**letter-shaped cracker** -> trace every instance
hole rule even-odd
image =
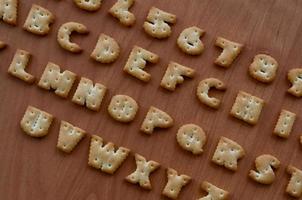
[[[197,94],[198,99],[204,104],[210,107],[217,109],[220,105],[221,101],[218,99],[214,97],[210,97],[209,94],[210,89],[213,88],[214,88],[218,90],[226,90],[226,87],[224,83],[218,79],[214,78],[209,78],[202,80],[198,85],[196,94]]]
[[[252,125],[254,125],[257,123],[264,105],[264,101],[261,99],[248,93],[241,91],[240,90],[233,105],[230,114],[236,118],[244,121]]]
[[[176,16],[172,14],[161,10],[155,7],[152,7],[149,11],[147,18],[143,25],[143,27],[146,33],[155,38],[160,39],[166,38],[170,36],[172,31],[171,32],[171,28],[169,24],[175,24],[176,22]]]
[[[197,200],[227,200],[229,195],[229,193],[227,191],[223,190],[208,182],[204,181],[201,186],[202,189],[208,193],[208,195],[200,198],[200,199]]]
[[[131,52],[127,62],[124,68],[124,71],[133,76],[143,81],[147,82],[151,79],[151,75],[143,70],[146,66],[147,62],[153,63],[157,63],[159,59],[159,57],[155,54],[140,47],[136,46],[135,45]]]
[[[98,10],[101,6],[102,0],[73,0],[74,2],[77,6],[78,7],[84,10],[89,11],[94,11]]]
[[[8,70],[8,73],[28,83],[33,83],[35,79],[36,78],[32,75],[26,72],[25,69],[28,65],[30,61],[30,57],[31,57],[30,53],[24,50],[17,49],[17,50],[11,63]]]
[[[186,175],[178,175],[177,171],[171,168],[168,168],[167,171],[167,176],[168,180],[166,185],[162,193],[165,196],[170,198],[171,199],[177,199],[178,196],[181,191],[182,187],[183,187],[189,183],[191,179],[192,178]]]
[[[120,48],[118,44],[115,40],[115,39],[107,35],[103,34],[101,34],[98,39],[98,41],[93,51],[90,56],[96,61],[102,63],[110,63],[115,61],[118,57],[120,52]]]
[[[135,117],[138,110],[138,105],[134,99],[126,95],[116,95],[114,96],[113,96],[110,103],[108,107],[108,112],[112,118],[120,122],[125,122],[125,123],[133,121]]]
[[[283,109],[280,114],[278,120],[276,124],[273,132],[274,134],[279,136],[283,138],[288,138],[292,130],[292,128],[294,124],[296,118],[296,114],[292,112],[288,111],[284,109]]]
[[[94,111],[98,111],[100,108],[101,103],[106,93],[107,88],[103,85],[99,83],[97,83],[93,84],[93,83],[90,79],[84,78],[82,77],[79,83],[76,91],[71,101],[79,105],[84,105],[89,109]]]
[[[291,177],[288,184],[286,188],[286,193],[293,197],[298,198],[302,196],[302,171],[299,169],[291,165],[290,164],[287,168],[287,173],[291,175]]]
[[[46,112],[32,106],[28,106],[22,119],[20,123],[20,125],[23,131],[28,135],[34,137],[42,137],[47,135],[48,133],[49,128],[52,123],[53,119],[52,115]]]
[[[117,170],[127,157],[130,151],[129,149],[122,147],[115,148],[115,145],[109,141],[106,145],[100,136],[92,135],[90,146],[89,154],[88,165],[109,174],[112,174]]]
[[[278,65],[277,61],[272,57],[268,55],[264,54],[259,54],[255,56],[252,63],[249,68],[249,74],[255,79],[261,82],[266,83],[272,82],[276,76]]]
[[[50,24],[54,22],[55,18],[53,14],[48,10],[40,6],[33,4],[31,9],[23,26],[23,29],[34,34],[41,35],[45,35],[49,33],[50,29]]]
[[[173,119],[165,112],[159,109],[152,106],[149,109],[143,122],[140,129],[141,131],[147,134],[152,134],[154,130],[154,128],[158,127],[159,128],[168,128],[172,126],[173,124]]]
[[[288,79],[292,85],[288,90],[289,93],[297,97],[301,97],[302,95],[302,68],[294,68],[296,69],[291,69],[288,73]]]
[[[6,23],[12,25],[16,25],[17,23],[17,14],[18,4],[18,0],[0,0],[0,19],[4,21]]]
[[[178,83],[179,84],[180,84],[184,82],[184,77],[193,78],[195,72],[196,71],[190,68],[179,64],[174,62],[170,62],[168,66],[164,76],[163,77],[160,85],[164,88],[171,91],[174,91]]]
[[[6,44],[4,42],[0,41],[0,50],[5,48],[6,46]]]
[[[135,22],[136,18],[135,18],[134,14],[129,11],[129,8],[134,4],[135,0],[117,0],[117,2],[110,8],[109,13],[113,16],[118,19],[120,23],[126,26],[132,26]]]
[[[249,178],[250,177],[255,181],[262,184],[272,184],[275,178],[275,174],[273,168],[276,169],[278,169],[280,165],[280,161],[278,159],[271,155],[267,154],[263,154],[263,155],[257,157],[255,161],[255,164],[257,171],[253,170],[250,170],[249,174]]]
[[[236,171],[238,167],[237,168],[237,163],[239,159],[243,158],[243,157],[245,154],[245,152],[243,148],[237,143],[225,137],[221,137],[218,144],[214,154],[212,158],[212,161],[217,164],[223,166],[228,169],[234,171]]]
[[[57,147],[59,149],[64,152],[69,153],[73,151],[73,150],[77,145],[84,137],[86,133],[85,131],[65,121],[61,121],[60,129],[58,138]]]
[[[151,161],[146,161],[146,159],[142,156],[138,154],[135,154],[135,158],[136,166],[137,166],[136,170],[124,179],[131,183],[136,184],[138,183],[142,188],[151,190],[152,188],[151,183],[149,177],[151,173],[157,169],[160,165],[160,164],[154,161],[150,160]]]
[[[216,41],[215,45],[223,49],[222,53],[219,56],[215,61],[215,64],[226,68],[230,67],[230,66],[239,54],[241,51],[243,47],[243,45],[235,42],[230,41],[221,37],[218,37]]]
[[[193,124],[187,124],[180,127],[177,133],[177,141],[181,148],[185,149],[184,150],[192,152],[192,153],[197,155],[202,153],[203,151],[203,147],[206,142],[206,135],[204,131],[200,126]]]
[[[38,84],[38,86],[44,89],[48,90],[53,89],[56,95],[61,96],[59,97],[67,98],[67,97],[72,86],[76,78],[76,74],[67,70],[61,73],[60,71],[60,67],[52,62],[48,62],[47,66],[46,66],[44,71]]]
[[[82,24],[75,22],[68,22],[64,24],[59,28],[57,36],[57,40],[59,44],[62,48],[66,50],[74,53],[78,53],[82,51],[81,47],[77,44],[73,42],[71,42],[71,34],[74,32],[76,32],[80,34],[86,34],[89,32],[87,28]]]
[[[195,26],[193,26],[188,28],[187,28],[182,31],[177,40],[177,44],[180,49],[185,53],[191,55],[200,55],[204,50],[204,45],[200,38],[205,34],[205,31]]]

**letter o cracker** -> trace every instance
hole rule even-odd
[[[274,156],[267,154],[263,154],[265,155],[258,156],[255,161],[255,164],[257,171],[253,170],[250,170],[249,175],[249,177],[253,179],[255,181],[262,184],[272,184],[275,178],[275,174],[273,168],[276,169],[278,169],[280,165],[280,161],[276,158]]]
[[[219,79],[213,78],[209,78],[202,80],[198,85],[196,94],[197,94],[198,99],[203,103],[208,106],[217,109],[220,105],[220,100],[214,97],[210,97],[209,94],[210,89],[214,87],[215,89],[220,90],[225,90],[226,88],[225,84],[221,81]]]
[[[132,26],[135,22],[136,19],[133,13],[129,12],[129,8],[134,4],[135,0],[117,0],[117,2],[110,8],[109,13],[114,17],[118,19],[120,23],[126,26]]]
[[[193,26],[183,30],[180,34],[177,40],[177,44],[180,49],[185,53],[191,55],[200,55],[204,50],[204,45],[200,38],[201,37],[204,35],[205,31],[195,26]]]
[[[134,99],[126,95],[114,95],[116,96],[112,97],[111,101],[108,107],[108,111],[111,117],[116,120],[120,122],[125,122],[125,123],[133,121],[135,117],[138,110],[138,105]]]
[[[288,90],[289,93],[297,97],[301,97],[302,95],[302,68],[294,68],[296,69],[291,69],[288,73],[288,79],[292,85]]]
[[[18,4],[18,0],[0,0],[0,19],[4,21],[4,22],[8,24],[16,26],[15,25],[17,24]]]
[[[203,147],[206,142],[206,135],[203,129],[197,125],[193,124],[187,124],[180,127],[177,133],[177,141],[181,148],[182,148],[187,151],[191,152],[196,155],[201,154],[203,151]]]
[[[107,35],[103,34],[101,34],[98,39],[98,41],[91,55],[91,59],[92,58],[98,62],[103,63],[111,63],[115,61],[118,57],[120,52],[120,48],[118,44],[115,39]]]
[[[73,0],[73,1],[77,6],[78,7],[84,10],[89,11],[94,11],[98,10],[101,6],[102,0]]]
[[[172,14],[161,10],[155,7],[152,7],[149,11],[147,18],[143,25],[143,27],[146,33],[155,38],[160,39],[166,38],[170,36],[172,31],[171,32],[171,28],[169,24],[175,24],[176,22],[176,16]]]
[[[268,55],[264,54],[259,54],[255,56],[253,61],[249,68],[249,74],[255,79],[261,82],[266,83],[272,82],[276,76],[278,65],[277,61],[272,57]]]
[[[87,28],[82,24],[75,22],[68,22],[64,24],[59,28],[57,36],[57,40],[59,44],[62,48],[66,50],[74,53],[78,53],[82,51],[81,47],[78,44],[71,42],[70,37],[71,39],[71,34],[74,32],[76,32],[80,34],[86,34],[89,32]]]

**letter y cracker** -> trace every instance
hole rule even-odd
[[[0,0],[0,19],[4,21],[6,23],[11,25],[15,25],[17,24],[18,0]]]
[[[28,106],[22,119],[20,123],[20,125],[23,131],[28,135],[34,137],[42,137],[47,135],[48,134],[48,130],[53,120],[53,116],[50,114],[37,108],[30,106]]]
[[[117,0],[117,2],[110,8],[109,13],[113,16],[118,19],[120,23],[126,26],[132,26],[135,22],[135,18],[134,14],[129,11],[129,8],[134,4],[135,0]]]

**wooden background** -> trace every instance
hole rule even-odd
[[[287,165],[292,164],[302,169],[301,149],[298,139],[302,131],[301,122],[302,100],[291,96],[285,92],[290,85],[286,78],[287,70],[302,66],[301,48],[302,44],[302,0],[171,0],[137,1],[132,9],[138,20],[133,28],[122,27],[107,11],[115,1],[104,0],[101,9],[93,14],[79,9],[69,0],[23,0],[19,6],[18,26],[14,27],[0,22],[0,39],[10,45],[0,53],[0,199],[6,200],[15,199],[78,199],[139,200],[163,199],[161,192],[166,182],[165,168],[171,167],[194,178],[182,191],[179,199],[195,199],[203,194],[200,188],[200,183],[206,180],[230,192],[232,199],[275,199],[291,199],[284,193],[289,177],[285,171]],[[56,150],[56,145],[60,120],[65,120],[118,145],[125,146],[149,159],[159,162],[162,167],[151,176],[152,190],[146,191],[135,185],[126,182],[123,178],[135,169],[134,157],[132,153],[116,173],[111,176],[87,166],[89,137],[85,138],[69,156]],[[100,112],[93,112],[70,101],[77,84],[73,88],[68,99],[63,99],[48,91],[42,90],[35,85],[29,85],[9,75],[7,69],[17,48],[23,49],[32,53],[33,59],[27,70],[39,79],[48,61],[59,64],[63,68],[106,85],[109,90],[102,104]],[[264,99],[266,103],[258,124],[253,127],[231,117],[229,113],[238,90],[243,90]],[[160,62],[147,68],[152,75],[152,80],[146,84],[122,72],[123,67],[134,44],[138,45],[160,55]],[[33,105],[52,114],[56,117],[48,136],[42,139],[36,139],[26,136],[21,130],[19,124],[27,105]],[[145,34],[141,27],[151,5],[177,15],[177,23],[173,26],[172,36],[165,40],[156,40]],[[239,163],[239,169],[235,174],[210,162],[220,136],[224,136],[234,140],[243,146],[247,154]],[[178,146],[175,138],[178,128],[184,123],[195,123],[203,127],[209,137],[202,156],[194,156],[184,151]],[[32,3],[36,3],[48,9],[56,15],[56,21],[52,26],[50,34],[45,37],[39,37],[21,29]],[[254,167],[254,158],[267,152],[279,158],[282,164],[276,174],[277,178],[271,186],[265,186],[255,183],[247,177],[248,171]],[[199,81],[208,77],[217,77],[228,85],[226,93],[216,93],[224,100],[218,112],[201,105],[194,94]],[[262,84],[249,77],[247,70],[254,56],[259,53],[270,53],[280,64],[277,77],[271,85]],[[127,94],[136,99],[140,106],[136,119],[131,124],[122,124],[113,120],[106,111],[111,97],[116,94]],[[97,40],[98,35],[102,32],[111,35],[121,44],[121,54],[117,62],[110,65],[102,65],[91,60],[89,56]],[[56,32],[61,24],[70,21],[80,22],[86,25],[90,31],[88,36],[76,35],[72,38],[83,47],[84,51],[80,54],[72,54],[60,48],[56,41]],[[171,94],[158,86],[169,61],[174,61],[194,68],[198,73],[193,80],[186,81]],[[183,29],[195,25],[206,30],[206,34],[202,39],[206,47],[205,51],[201,56],[193,57],[183,54],[176,46],[176,38]],[[150,105],[156,106],[168,112],[176,121],[171,129],[156,131],[151,137],[140,133],[139,127]],[[213,61],[221,51],[213,45],[217,35],[245,44],[245,49],[230,69],[222,69],[214,65]],[[298,114],[290,139],[282,140],[272,135],[273,128],[282,107]]]

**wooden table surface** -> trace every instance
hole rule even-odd
[[[294,0],[164,0],[155,0],[151,1],[137,0],[132,10],[137,19],[135,26],[131,28],[123,27],[107,12],[114,2],[113,0],[104,0],[101,10],[91,13],[78,9],[70,0],[27,0],[20,3],[18,14],[18,25],[14,27],[0,22],[0,39],[10,46],[0,52],[0,199],[31,199],[80,199],[137,200],[166,199],[160,194],[166,182],[166,168],[171,167],[192,177],[193,181],[182,190],[179,199],[195,199],[201,196],[200,183],[206,180],[230,192],[231,199],[264,200],[291,199],[284,193],[289,177],[285,170],[288,163],[302,169],[302,155],[299,139],[302,129],[301,125],[302,100],[291,96],[285,92],[291,86],[286,78],[287,70],[302,66],[301,48],[302,44],[302,1]],[[8,74],[7,69],[17,48],[29,51],[33,56],[28,71],[39,79],[48,61],[52,61],[63,68],[74,72],[80,77],[86,77],[106,85],[109,90],[103,101],[100,112],[93,112],[71,102],[72,95],[76,88],[76,83],[67,99],[60,98],[52,92],[38,88],[36,84],[30,85]],[[114,175],[108,175],[88,166],[87,161],[90,138],[86,137],[70,155],[65,155],[56,149],[60,120],[65,120],[84,129],[90,134],[100,135],[106,140],[131,149],[132,153]],[[266,103],[257,126],[250,126],[229,116],[230,109],[239,90],[243,90],[264,99]],[[153,75],[150,83],[144,83],[123,72],[122,69],[134,44],[138,45],[160,55],[160,62],[146,68]],[[47,137],[40,139],[34,139],[22,133],[19,124],[27,105],[33,105],[52,114],[56,117]],[[145,34],[142,25],[151,5],[177,15],[177,23],[172,27],[173,31],[172,36],[165,40],[156,40]],[[241,144],[246,151],[246,155],[239,163],[239,169],[235,174],[210,162],[220,136],[225,136]],[[194,156],[180,148],[176,141],[176,133],[179,127],[186,123],[196,123],[206,131],[208,138],[204,153],[199,156]],[[270,187],[257,184],[247,177],[248,171],[253,168],[255,157],[268,152],[281,160],[281,167],[277,170],[275,182]],[[45,38],[23,31],[22,27],[32,3],[43,6],[55,14],[56,19],[49,33]],[[135,169],[134,152],[161,163],[161,168],[151,175],[152,191],[146,191],[137,186],[124,181],[124,177]],[[278,75],[272,84],[267,85],[257,82],[248,75],[247,70],[254,56],[259,53],[268,53],[279,61]],[[114,94],[126,94],[136,99],[140,106],[137,116],[131,124],[122,124],[113,120],[107,113],[107,107]],[[199,81],[208,77],[216,77],[227,83],[227,91],[214,93],[223,99],[222,106],[216,111],[206,107],[199,102],[195,95],[196,88]],[[90,31],[89,36],[74,35],[73,40],[79,43],[85,50],[80,54],[72,54],[60,48],[56,41],[56,32],[61,24],[70,21],[80,22],[86,25]],[[91,60],[89,56],[95,45],[100,33],[107,33],[117,40],[121,47],[121,55],[115,63],[108,65],[102,65]],[[172,93],[158,87],[169,60],[194,68],[197,73],[194,79],[186,81]],[[176,40],[180,32],[185,28],[195,25],[207,31],[202,39],[206,48],[201,56],[194,57],[183,54],[176,46]],[[146,112],[151,104],[166,111],[175,119],[174,127],[157,131],[150,137],[138,131]],[[213,45],[217,35],[245,44],[244,50],[230,69],[223,69],[214,65],[213,61],[221,51]],[[282,107],[299,115],[289,139],[284,140],[272,135],[273,128]]]

